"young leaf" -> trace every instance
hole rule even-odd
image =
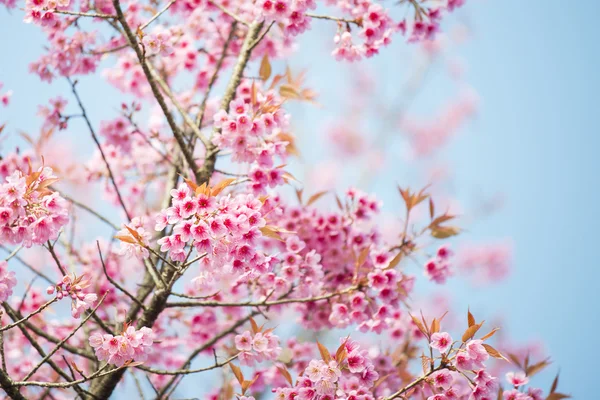
[[[309,206],[315,202],[323,196],[329,192],[327,191],[322,191],[312,195],[308,200],[306,204],[308,206]]]
[[[184,180],[190,189],[194,192],[195,192],[198,186],[196,183],[189,179],[184,177]]]
[[[361,267],[365,262],[368,256],[370,251],[370,247],[367,247],[361,251],[357,259],[356,260],[356,267]]]
[[[297,198],[299,203],[302,204],[303,190],[304,189],[297,189],[295,190]]]
[[[462,337],[462,341],[465,342],[473,338],[473,337],[476,333],[481,327],[483,323],[482,321],[480,324],[476,324],[469,327],[464,333]]]
[[[493,336],[499,329],[500,328],[495,328],[487,334],[482,337],[481,340],[483,341]]]
[[[546,359],[533,365],[528,366],[525,372],[528,377],[532,377],[533,376],[542,370],[546,367],[551,364],[550,360]]]
[[[263,235],[264,236],[281,241],[285,241],[284,240],[278,232],[271,226],[266,226],[259,228],[259,229]]]
[[[435,214],[435,207],[432,199],[430,196],[429,201],[429,208],[430,218],[433,219]]]
[[[142,242],[142,238],[139,233],[135,230],[126,225],[125,226],[125,227],[136,240],[140,243]]]
[[[426,328],[425,328],[420,320],[416,317],[411,314],[409,314],[417,327],[423,334],[423,335],[428,336]]]
[[[489,355],[495,358],[500,359],[507,361],[510,361],[505,357],[501,354],[501,353],[491,346],[487,344],[483,344],[483,346],[486,350]]]
[[[317,341],[317,345],[321,356],[323,360],[327,363],[329,363],[331,360],[331,356],[329,352],[326,347],[321,344],[321,343]]]
[[[267,54],[265,54],[262,59],[261,62],[260,66],[259,73],[260,78],[264,81],[268,80],[271,74],[272,70],[269,60],[269,58]]]
[[[403,256],[403,252],[399,252],[390,262],[386,268],[385,268],[386,270],[395,268],[399,263],[401,260]]]
[[[440,328],[440,322],[436,319],[438,318],[434,318],[432,321],[430,330],[432,334],[435,333],[439,332]]]
[[[288,84],[282,84],[279,89],[279,92],[282,97],[289,99],[299,99],[300,95],[296,89],[292,86]]]
[[[440,226],[436,226],[438,227],[434,227],[430,228],[432,236],[438,239],[444,239],[453,236],[457,235],[460,231],[460,229],[456,227],[450,226],[446,226],[442,227]]]
[[[550,391],[550,393],[554,393],[556,390],[558,385],[559,379],[559,374],[558,372],[554,380],[553,381]]]
[[[346,359],[347,355],[347,350],[345,346],[345,341],[337,350],[335,355],[335,359],[338,364],[340,364]]]
[[[115,235],[114,238],[127,243],[133,244],[137,244],[136,240],[130,236],[128,235]]]
[[[549,394],[546,400],[560,400],[568,398],[571,398],[571,396],[569,395],[556,392]]]
[[[278,366],[277,368],[284,377],[286,380],[290,385],[291,386],[293,386],[293,381],[291,376],[289,372],[285,366],[282,367]]]
[[[248,381],[244,380],[241,384],[242,388],[242,392],[245,393],[248,388],[257,380],[260,375],[257,374],[251,381]]]
[[[213,188],[212,187],[211,196],[217,196],[223,190],[237,179],[235,178],[228,178],[221,181]]]
[[[241,369],[232,363],[229,364],[233,373],[240,384],[242,384],[244,381],[244,377],[242,372]]]
[[[474,317],[470,311],[469,309],[468,312],[468,326],[470,327],[474,325],[475,325],[476,322]]]
[[[515,354],[509,353],[507,354],[510,360],[519,367],[519,368],[524,369],[519,359]]]
[[[252,318],[253,317],[249,318],[249,322],[250,321],[253,333],[255,334],[259,332],[260,332],[260,327],[259,329],[258,325],[255,320]]]

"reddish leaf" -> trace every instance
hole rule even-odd
[[[476,333],[481,327],[483,323],[482,321],[480,324],[476,324],[467,328],[462,337],[462,341],[465,342],[473,338],[473,337]]]
[[[323,196],[329,192],[327,191],[322,191],[312,195],[308,200],[306,204],[308,206],[309,206],[315,202]]]
[[[270,64],[268,55],[266,53],[262,58],[260,66],[259,73],[260,78],[264,81],[268,80],[271,75],[272,69]]]
[[[501,354],[501,353],[491,346],[487,344],[483,344],[483,346],[486,350],[489,355],[495,358],[500,359],[507,361],[510,361],[505,357]]]
[[[493,336],[499,329],[500,328],[495,328],[487,334],[482,337],[481,340],[485,340]]]
[[[285,366],[281,367],[278,366],[277,368],[284,377],[286,380],[290,385],[291,386],[293,386],[293,381],[291,376],[289,372]]]
[[[253,333],[255,334],[261,331],[258,325],[255,320],[251,317],[250,316],[249,321],[250,321]]]
[[[323,360],[327,363],[329,363],[331,360],[331,356],[329,352],[326,347],[321,344],[321,343],[317,341],[317,345],[321,356]]]
[[[232,363],[229,364],[233,373],[240,384],[242,384],[244,381],[244,377],[242,372],[241,369]]]

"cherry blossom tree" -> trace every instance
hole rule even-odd
[[[0,164],[0,244],[7,254],[0,263],[0,299],[2,306],[0,333],[0,385],[7,399],[106,399],[133,392],[135,398],[173,399],[183,385],[191,385],[199,397],[214,399],[394,399],[555,400],[568,397],[558,392],[558,377],[548,390],[529,385],[530,379],[550,362],[529,351],[511,351],[495,344],[497,329],[467,313],[424,312],[413,296],[416,277],[443,285],[458,269],[492,281],[503,277],[509,268],[509,244],[466,245],[455,252],[449,241],[462,232],[460,217],[430,188],[397,187],[397,208],[401,224],[392,235],[386,232],[378,196],[352,187],[341,193],[316,190],[289,172],[300,150],[292,128],[291,103],[309,107],[318,102],[317,92],[306,84],[306,75],[284,64],[314,24],[332,24],[331,56],[343,64],[378,56],[392,40],[423,47],[432,58],[441,21],[451,19],[464,0],[400,0],[394,4],[369,0],[314,1],[310,0],[199,0],[141,1],[0,0],[6,9],[24,9],[24,22],[38,27],[47,39],[43,54],[28,67],[41,81],[65,81],[71,91],[38,107],[42,125],[37,135],[22,134],[30,148],[3,149]],[[380,116],[408,133],[416,157],[423,157],[443,144],[476,107],[476,97],[468,91],[441,112],[436,124],[403,114],[392,107]],[[359,72],[347,118],[327,128],[339,157],[357,164],[367,145],[356,122],[368,107],[360,100],[378,95]],[[80,91],[82,75],[105,81],[123,93],[124,100],[111,118],[94,125]],[[79,132],[77,142],[90,141],[96,150],[84,163],[62,152],[54,137],[77,120],[84,122],[87,132]],[[0,86],[0,107],[11,107],[10,81]],[[2,135],[14,135],[19,131],[0,120]],[[108,234],[90,240],[84,233],[104,231]],[[418,263],[419,274],[406,266]]]

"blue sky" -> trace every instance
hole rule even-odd
[[[512,237],[515,247],[515,262],[512,275],[503,285],[476,289],[455,279],[446,289],[458,292],[457,310],[468,306],[480,316],[501,314],[505,316],[511,336],[524,341],[541,339],[555,362],[552,369],[561,371],[561,388],[580,399],[592,398],[596,363],[593,355],[596,333],[600,325],[598,293],[600,276],[596,251],[600,196],[597,173],[600,166],[596,153],[600,143],[596,114],[600,89],[598,45],[600,1],[520,0],[469,0],[464,10],[452,17],[466,22],[473,31],[473,37],[457,51],[467,63],[466,81],[476,89],[481,99],[478,115],[440,156],[454,169],[456,189],[466,202],[477,189],[489,194],[499,192],[505,196],[506,204],[498,213],[472,227],[465,236],[472,240]],[[61,81],[48,85],[27,74],[26,66],[40,54],[42,37],[35,27],[22,24],[17,16],[8,17],[5,10],[0,10],[0,52],[0,81],[15,92],[11,108],[0,110],[1,120],[10,120],[11,126],[33,131],[39,122],[33,118],[36,106],[57,93],[67,97],[67,84]],[[303,53],[292,61],[292,66],[310,66],[309,80],[316,85],[326,100],[343,99],[345,80],[352,71],[351,67],[328,60],[309,63]],[[386,81],[386,95],[394,95],[408,69],[406,44],[398,42],[364,65]],[[119,100],[115,92],[99,79],[83,78],[81,90],[94,121],[110,116]],[[456,88],[434,70],[432,79],[428,80],[413,106],[418,112],[436,109]],[[387,203],[396,201],[394,183],[414,178],[400,157],[390,173],[381,177],[373,185]],[[301,128],[314,130],[327,120],[328,109],[303,112]],[[323,51],[329,47],[331,29],[319,28],[302,42]],[[87,132],[81,127],[82,142],[88,142]]]

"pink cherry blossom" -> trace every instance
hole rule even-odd
[[[439,332],[431,335],[431,341],[430,346],[435,349],[442,353],[446,353],[452,344],[452,338],[449,333],[445,332]]]

